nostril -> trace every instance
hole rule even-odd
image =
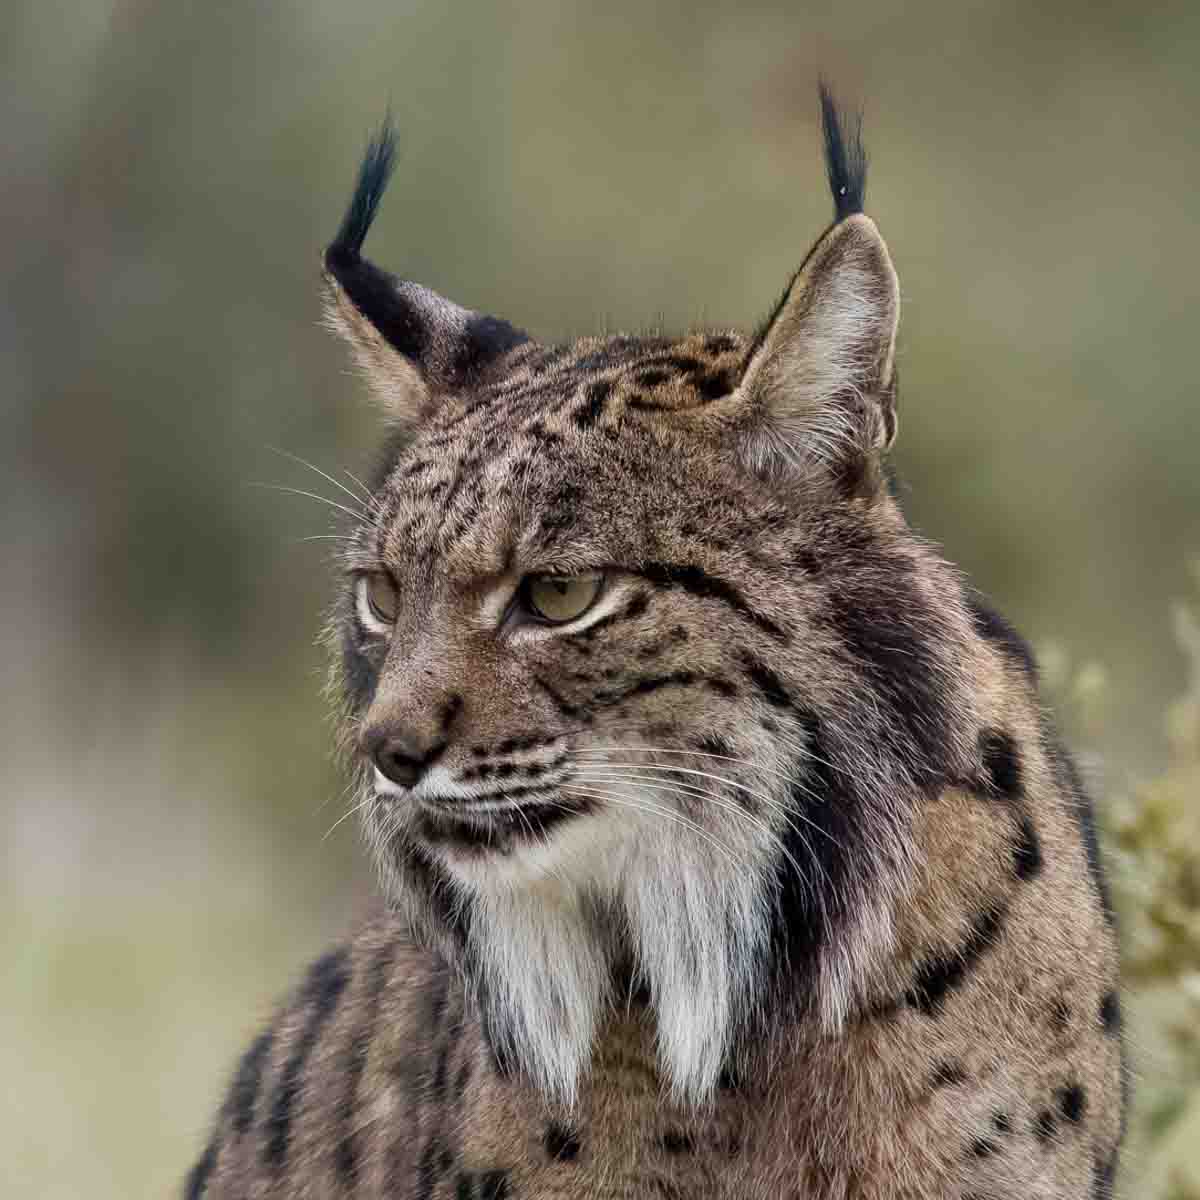
[[[384,742],[375,749],[372,756],[378,770],[390,781],[402,787],[411,787],[420,779],[425,763],[406,753],[402,746],[392,739]]]

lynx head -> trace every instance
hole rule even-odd
[[[472,980],[498,1060],[528,1073],[549,1096],[570,1102],[586,1072],[597,1022],[636,987],[655,1016],[662,1073],[679,1097],[702,1102],[726,1065],[786,1011],[837,1024],[860,998],[870,966],[889,945],[889,905],[911,859],[910,816],[923,793],[973,769],[970,623],[956,577],[908,530],[886,486],[882,459],[895,433],[897,278],[878,228],[862,211],[866,162],[857,136],[821,92],[826,161],[837,212],[759,332],[592,338],[554,347],[377,269],[359,254],[393,164],[393,137],[386,128],[369,148],[346,219],[325,257],[329,312],[393,428],[369,504],[346,557],[346,589],[333,621],[345,701],[345,739],[361,770],[366,833],[390,900]]]

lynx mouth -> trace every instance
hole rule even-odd
[[[477,854],[494,853],[507,854],[519,845],[534,841],[544,841],[552,829],[591,810],[594,804],[585,798],[566,797],[553,788],[513,788],[507,794],[484,800],[471,800],[458,797],[421,797],[413,828],[417,836],[428,844]]]

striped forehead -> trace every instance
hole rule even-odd
[[[700,408],[734,389],[746,343],[739,334],[696,334],[683,339],[588,339],[568,347],[519,349],[503,377],[474,392],[463,404],[435,417],[402,454],[384,485],[378,526],[384,557],[468,555],[483,569],[499,569],[518,539],[546,546],[576,521],[598,474],[607,475],[618,444],[627,452],[647,446],[655,430],[670,414]]]

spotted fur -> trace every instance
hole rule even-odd
[[[1036,673],[1026,644],[907,523],[885,484],[883,457],[895,434],[897,279],[878,229],[862,212],[866,157],[824,94],[825,148],[836,216],[759,332],[592,338],[554,347],[385,274],[360,256],[394,157],[388,132],[370,148],[348,216],[326,258],[331,314],[395,427],[345,557],[346,586],[331,623],[347,748],[360,778],[365,829],[391,909],[321,960],[242,1059],[208,1145],[185,1185],[187,1197],[347,1196],[455,1200],[708,1196],[742,1200],[1092,1200],[1112,1194],[1122,1122],[1121,1026],[1115,938],[1086,794],[1039,704]],[[599,598],[579,617],[552,628],[521,615],[523,579],[602,572]],[[363,592],[363,577],[387,580],[395,614],[380,614]]]

